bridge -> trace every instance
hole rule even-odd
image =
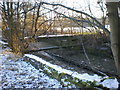
[[[33,37],[34,36],[36,36],[50,34],[82,34],[86,32],[88,33],[105,32],[106,32],[107,36],[108,34],[109,36],[110,32],[105,26],[101,24],[100,20],[99,20],[92,16],[82,11],[79,11],[69,7],[65,6],[61,4],[53,4],[45,2],[38,2],[34,7],[29,9],[26,11],[29,15],[26,19],[26,22],[27,24],[25,29],[28,31],[25,31],[25,36],[29,36],[34,33]],[[31,12],[35,12],[34,9],[38,10],[36,13],[36,16],[34,16],[34,14],[29,13]],[[73,13],[73,15],[69,15],[69,13]],[[31,18],[34,17],[35,21]],[[38,9],[38,8],[42,8],[39,10]],[[40,12],[39,12],[40,10],[42,11]],[[21,12],[24,13],[26,13],[25,12]],[[34,28],[32,27],[35,26]]]

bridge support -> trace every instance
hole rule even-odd
[[[120,31],[119,28],[120,30],[120,19],[119,15],[118,10],[119,3],[117,2],[107,2],[108,16],[110,24],[111,32],[111,46],[114,58],[117,70],[119,77],[120,79],[120,54],[119,56],[120,52],[120,41],[119,37],[120,33],[119,35]]]

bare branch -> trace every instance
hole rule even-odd
[[[104,30],[110,35],[110,31],[104,27],[103,25],[98,21],[95,18],[84,12],[73,9],[76,9],[70,8],[70,7],[67,7],[61,4],[51,4],[51,3],[47,3],[47,2],[41,2],[41,4],[43,5],[43,4],[52,5],[52,6],[60,6],[73,11],[77,12],[77,13],[81,13],[91,18],[92,19],[97,23],[97,24],[93,23],[95,25],[98,27]],[[89,23],[88,21],[81,21],[81,22],[86,22],[86,23]],[[65,16],[67,18],[66,15],[62,15]],[[97,24],[99,24],[97,25]],[[70,19],[70,18],[69,18]],[[79,21],[79,20],[78,20]]]
[[[67,16],[64,14],[60,13],[56,11],[42,6],[42,7],[51,11],[53,11],[58,14],[64,16],[64,17],[74,21],[80,22],[84,22],[90,24],[92,24],[98,27],[99,28],[103,29],[104,30],[109,34],[111,33],[105,28],[104,27],[103,25],[99,25],[93,22],[92,22],[85,20],[79,20],[72,17]]]

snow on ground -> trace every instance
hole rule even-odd
[[[102,78],[96,75],[92,76],[91,76],[86,73],[84,74],[79,74],[76,72],[70,71],[72,70],[63,69],[62,67],[55,65],[52,64],[44,60],[43,59],[31,54],[26,54],[24,55],[30,58],[34,59],[40,62],[49,66],[50,67],[51,67],[61,73],[66,73],[73,76],[74,77],[78,77],[76,78],[87,80],[92,81],[96,80],[94,81],[100,81],[101,79]]]
[[[2,52],[0,52],[0,63],[1,61],[0,70],[0,88],[1,86],[0,90],[2,88],[60,88],[62,87],[58,81],[49,77],[45,74],[43,73],[41,69],[39,70],[35,69],[32,65],[22,60],[22,57],[21,59],[16,58],[16,56],[11,52],[7,52],[9,51],[2,50]]]
[[[9,44],[7,43],[0,40],[0,43],[3,44]]]
[[[65,69],[57,65],[54,65],[48,62],[37,56],[30,54],[26,54],[24,55],[30,58],[34,59],[40,62],[49,66],[50,67],[51,67],[61,73],[66,73],[73,76],[74,77],[76,77],[81,80],[96,81],[100,84],[101,84],[105,87],[110,88],[118,88],[119,83],[118,83],[117,79],[107,79],[102,82],[99,82],[104,78],[95,74],[93,75],[86,74],[88,73],[80,74],[79,73],[69,70]]]
[[[101,84],[106,87],[111,88],[118,88],[118,84],[119,84],[117,80],[118,79],[106,79],[108,80],[104,80]]]
[[[74,36],[71,34],[60,34],[58,35],[44,35],[38,36],[39,38],[50,37],[57,37],[70,36]],[[28,36],[26,37],[23,38],[26,39],[31,38]]]
[[[37,37],[57,37],[70,36],[74,36],[70,34],[60,34],[58,35],[42,35]]]
[[[54,79],[52,79],[43,73],[41,69],[39,70],[35,69],[32,65],[26,62],[21,59],[18,59],[12,52],[11,53],[9,48],[5,49],[0,49],[0,87],[5,88],[60,88],[62,87],[58,81]],[[103,78],[95,74],[96,75],[92,75],[92,76],[86,73],[82,74],[77,73],[70,70],[64,69],[59,66],[51,64],[52,63],[47,62],[41,58],[31,54],[25,54],[25,56],[36,60],[53,68],[59,72],[62,73],[66,73],[73,76],[83,80],[94,81],[94,80],[101,83],[98,84],[101,84],[106,87],[111,88],[118,88],[118,83],[117,79],[109,79],[105,80],[102,82],[100,82],[101,78],[102,80]],[[4,42],[1,44],[5,44]]]
[[[59,82],[55,80],[50,78],[43,73],[42,70],[38,70],[33,67],[32,65],[25,62],[20,59],[16,61],[10,60],[5,61],[5,64],[3,61],[4,65],[2,67],[2,75],[1,73],[2,81],[2,87],[5,88],[12,88],[10,87],[15,88],[60,88],[61,86]]]

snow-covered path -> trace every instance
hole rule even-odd
[[[62,87],[58,81],[49,77],[43,73],[41,69],[39,70],[35,69],[31,64],[27,63],[21,59],[19,59],[12,53],[8,51],[6,53],[6,50],[2,50],[2,52],[0,52],[0,63],[1,61],[0,70],[0,87],[3,88],[58,88]]]

